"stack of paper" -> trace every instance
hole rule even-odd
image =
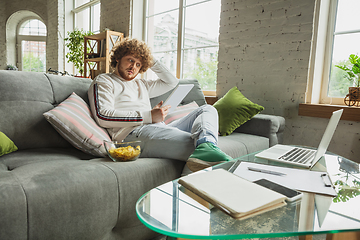
[[[241,178],[223,169],[218,169],[216,170],[193,174],[180,178],[179,183],[188,189],[228,214],[237,219],[243,219],[271,210],[285,205],[286,196]]]

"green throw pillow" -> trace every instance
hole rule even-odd
[[[18,149],[14,143],[2,132],[0,132],[0,156],[10,153],[14,151],[18,150]]]
[[[234,130],[260,112],[265,108],[261,106],[252,102],[248,99],[240,92],[236,86],[231,89],[220,99],[216,102],[213,106],[217,109],[219,117],[219,131],[221,136],[230,135]]]

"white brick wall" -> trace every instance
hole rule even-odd
[[[243,94],[251,100],[265,107],[263,113],[280,115],[286,117],[285,143],[312,146],[316,147],[319,143],[326,126],[328,119],[304,117],[298,116],[298,104],[304,102],[306,87],[311,44],[313,15],[315,0],[231,0],[222,0],[222,9],[220,25],[220,40],[217,93],[220,98],[233,86],[237,86]],[[360,122],[341,121],[328,150],[360,163]]]
[[[4,1],[0,1],[0,70],[6,69],[7,64],[6,47],[6,37],[5,33],[6,25],[5,7],[5,3]]]
[[[64,45],[65,31],[64,24],[65,26],[64,15],[64,2],[60,0],[47,0],[47,10],[48,14],[47,27],[48,35],[47,40],[47,44],[46,63],[47,69],[51,68],[56,69],[60,71],[64,71],[64,62],[65,64],[64,57],[65,59],[64,52]]]
[[[101,3],[101,16],[100,29],[104,29],[107,28],[111,30],[120,32],[124,33],[125,37],[129,36],[130,16],[130,0],[102,0]]]

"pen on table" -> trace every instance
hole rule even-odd
[[[248,167],[248,170],[253,171],[264,173],[275,175],[280,175],[278,176],[286,175],[285,173],[277,172],[264,169],[255,168],[251,167]]]

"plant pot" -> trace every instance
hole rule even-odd
[[[360,87],[349,87],[349,92],[344,99],[345,104],[349,106],[355,106],[353,105],[359,106],[360,100]]]

